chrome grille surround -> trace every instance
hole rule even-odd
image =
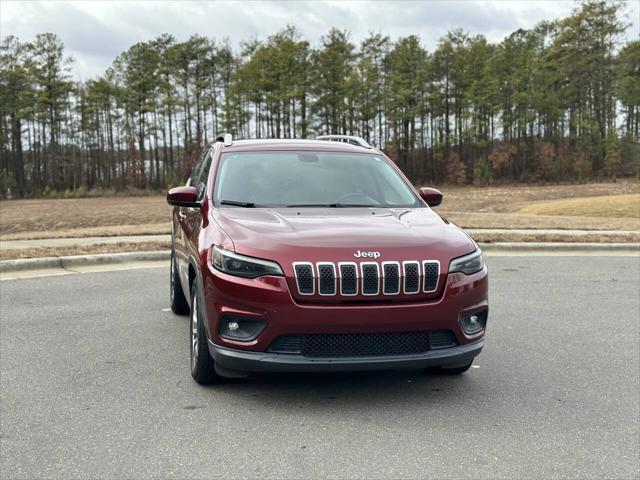
[[[390,296],[403,294],[408,295],[414,295],[420,293],[434,293],[438,290],[441,271],[441,266],[438,260],[411,260],[400,262],[396,261],[335,262],[323,261],[314,263],[308,262],[293,262],[293,267],[298,294],[306,296],[316,295],[325,296],[376,296],[381,295]]]
[[[337,281],[335,265],[331,262],[317,262],[316,267],[318,274],[318,294],[324,296],[335,296],[337,292]]]
[[[396,295],[400,293],[401,287],[400,262],[395,261],[386,261],[382,263],[383,289],[383,295]],[[395,274],[390,273],[392,269],[393,271],[395,266]],[[393,285],[395,282],[395,286]]]
[[[417,294],[420,290],[421,276],[420,267],[420,263],[417,261],[402,261],[403,279],[403,294]]]
[[[339,262],[338,266],[340,281],[340,294],[343,296],[355,296],[358,294],[359,276],[358,267],[355,262]]]
[[[422,277],[423,281],[423,293],[432,293],[436,291],[438,286],[440,274],[440,262],[436,260],[425,260],[422,262],[423,268],[423,273]]]
[[[293,263],[295,278],[296,276],[296,284],[300,295],[315,295],[315,277],[312,262],[295,262]],[[311,277],[310,288],[308,288],[308,276],[309,272]]]
[[[362,284],[361,286],[363,295],[371,296],[378,295],[380,291],[380,277],[379,264],[376,262],[361,262],[360,266],[361,268],[361,278]],[[372,285],[374,278],[375,280],[375,292],[370,288]],[[375,274],[373,274],[373,270],[369,267],[375,267]]]

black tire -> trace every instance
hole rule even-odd
[[[427,373],[433,373],[445,375],[456,375],[461,374],[469,370],[473,363],[473,359],[466,364],[451,366],[444,365],[427,368]]]
[[[180,280],[178,270],[176,264],[175,253],[172,247],[171,253],[170,266],[170,303],[171,309],[175,314],[182,315],[187,315],[190,311],[188,303],[183,291]]]
[[[191,375],[198,384],[205,385],[219,382],[219,377],[215,371],[214,362],[209,353],[207,337],[202,315],[200,297],[196,283],[194,280],[192,287],[191,298],[191,313],[189,325]]]

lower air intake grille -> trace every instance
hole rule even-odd
[[[451,347],[457,345],[456,339],[453,333],[449,330],[438,330],[434,331],[431,331],[431,348],[434,349],[446,348]]]
[[[334,357],[356,357],[406,355],[423,353],[429,350],[449,347],[457,345],[453,332],[446,330],[439,331],[426,331],[378,333],[326,334],[288,335],[279,337],[270,345],[268,352],[278,353],[301,354],[307,357],[321,358]]]
[[[300,354],[302,346],[304,340],[304,336],[298,335],[285,335],[277,338],[271,345],[268,350],[270,352],[279,353]]]

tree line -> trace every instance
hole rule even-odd
[[[84,82],[72,81],[73,59],[66,55],[61,40],[53,33],[40,33],[29,43],[7,35],[0,44],[0,189],[3,195],[80,195],[91,190],[154,189],[181,183],[194,162],[201,145],[214,139],[218,132],[232,132],[236,138],[308,138],[327,133],[359,135],[387,152],[415,183],[487,183],[505,181],[575,181],[638,174],[640,159],[640,40],[622,42],[627,27],[624,3],[589,0],[578,5],[568,17],[515,31],[497,44],[480,35],[472,36],[460,29],[448,32],[429,53],[415,34],[393,40],[374,32],[356,46],[348,32],[332,28],[314,47],[291,25],[264,40],[247,40],[236,50],[228,42],[196,35],[181,43],[168,33],[134,45],[118,56],[102,76]]]

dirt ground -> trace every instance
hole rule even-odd
[[[439,186],[444,195],[444,203],[435,210],[462,227],[475,228],[585,229],[592,230],[640,230],[640,184],[636,182],[596,183],[580,185],[542,186],[468,187]],[[146,197],[113,197],[70,199],[40,199],[0,201],[0,240],[43,238],[134,235],[171,233],[169,222],[171,210],[163,196]]]

